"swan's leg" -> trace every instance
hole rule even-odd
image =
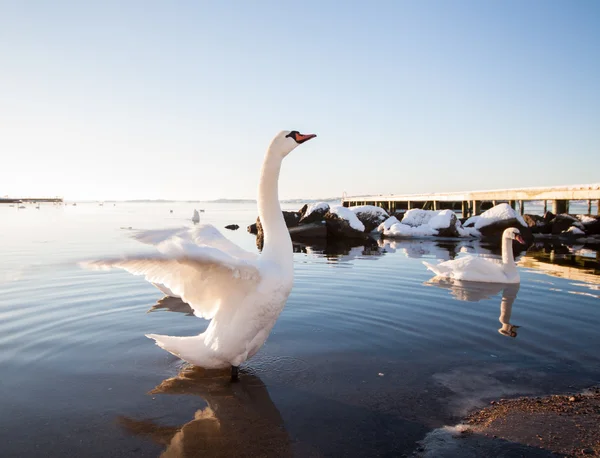
[[[238,381],[239,379],[238,375],[239,373],[239,366],[231,366],[231,381],[234,382]]]

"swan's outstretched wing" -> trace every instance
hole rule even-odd
[[[143,243],[155,245],[161,253],[172,252],[172,242],[181,241],[189,243],[193,243],[199,246],[207,246],[215,248],[236,258],[244,260],[252,261],[257,259],[257,254],[246,251],[226,238],[213,225],[207,224],[202,224],[192,228],[182,228],[140,231],[134,234],[133,238]]]
[[[261,278],[259,270],[253,263],[236,258],[215,248],[174,242],[169,254],[145,255],[115,259],[100,260],[83,263],[83,267],[99,269],[122,268],[135,275],[142,275],[151,283],[165,286],[192,307],[196,316],[211,319],[220,308],[238,305],[250,292],[255,290]]]

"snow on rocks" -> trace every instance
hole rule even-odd
[[[466,227],[473,226],[475,229],[480,230],[484,227],[500,221],[504,221],[514,219],[516,219],[521,226],[528,227],[528,226],[522,216],[518,213],[507,203],[501,203],[487,210],[480,215],[474,216],[465,221],[464,226]]]
[[[316,222],[322,220],[325,214],[329,211],[330,207],[329,203],[323,202],[317,202],[304,205],[300,211],[301,218],[299,224],[308,224]]]
[[[382,222],[389,218],[388,212],[382,208],[377,206],[367,205],[359,206],[350,207],[350,209],[358,218],[362,222],[365,227],[365,232],[369,233],[376,229]]]
[[[388,218],[378,226],[377,231],[382,233],[390,229],[392,225],[397,224],[401,223],[400,222],[395,216],[392,216]]]
[[[335,215],[339,218],[347,221],[352,228],[358,231],[364,232],[365,228],[364,224],[360,221],[355,213],[351,209],[344,207],[340,205],[336,205],[329,208],[329,213]]]
[[[575,226],[571,226],[566,230],[562,232],[565,233],[569,233],[578,236],[585,236],[585,232],[579,228]]]
[[[411,209],[406,212],[400,223],[395,217],[391,217],[380,225],[377,230],[387,237],[434,236],[447,236],[454,237],[471,235],[471,231],[467,231],[463,229],[455,214],[452,210],[442,210],[438,211],[432,210]]]
[[[327,225],[328,234],[341,238],[366,238],[365,227],[354,212],[348,208],[339,205],[331,206],[328,212],[324,217]]]

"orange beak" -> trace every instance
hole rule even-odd
[[[521,236],[522,235],[516,234],[515,237],[516,240],[520,243],[524,245],[526,244],[524,240]]]
[[[300,144],[313,138],[316,137],[316,134],[302,134],[298,133],[296,134],[295,135],[295,141],[299,144]]]

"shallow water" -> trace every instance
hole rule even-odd
[[[244,365],[240,384],[229,384],[227,375],[191,370],[143,336],[147,333],[190,335],[201,333],[207,323],[190,315],[184,303],[161,301],[161,293],[141,278],[122,271],[98,272],[79,269],[76,261],[149,249],[127,237],[130,230],[189,225],[195,204],[81,204],[74,206],[42,205],[40,209],[0,206],[0,422],[0,456],[195,456],[370,456],[396,456],[410,452],[429,430],[456,422],[466,411],[483,405],[491,398],[579,389],[600,382],[600,281],[597,252],[588,247],[536,246],[520,256],[521,287],[434,283],[421,261],[445,260],[467,252],[499,254],[475,241],[456,242],[424,240],[381,242],[369,247],[295,246],[295,287],[267,343],[256,356]],[[200,221],[215,224],[228,237],[248,250],[255,250],[254,239],[244,228],[256,218],[255,204],[196,204],[205,209]],[[239,223],[239,231],[224,230],[223,225]]]

